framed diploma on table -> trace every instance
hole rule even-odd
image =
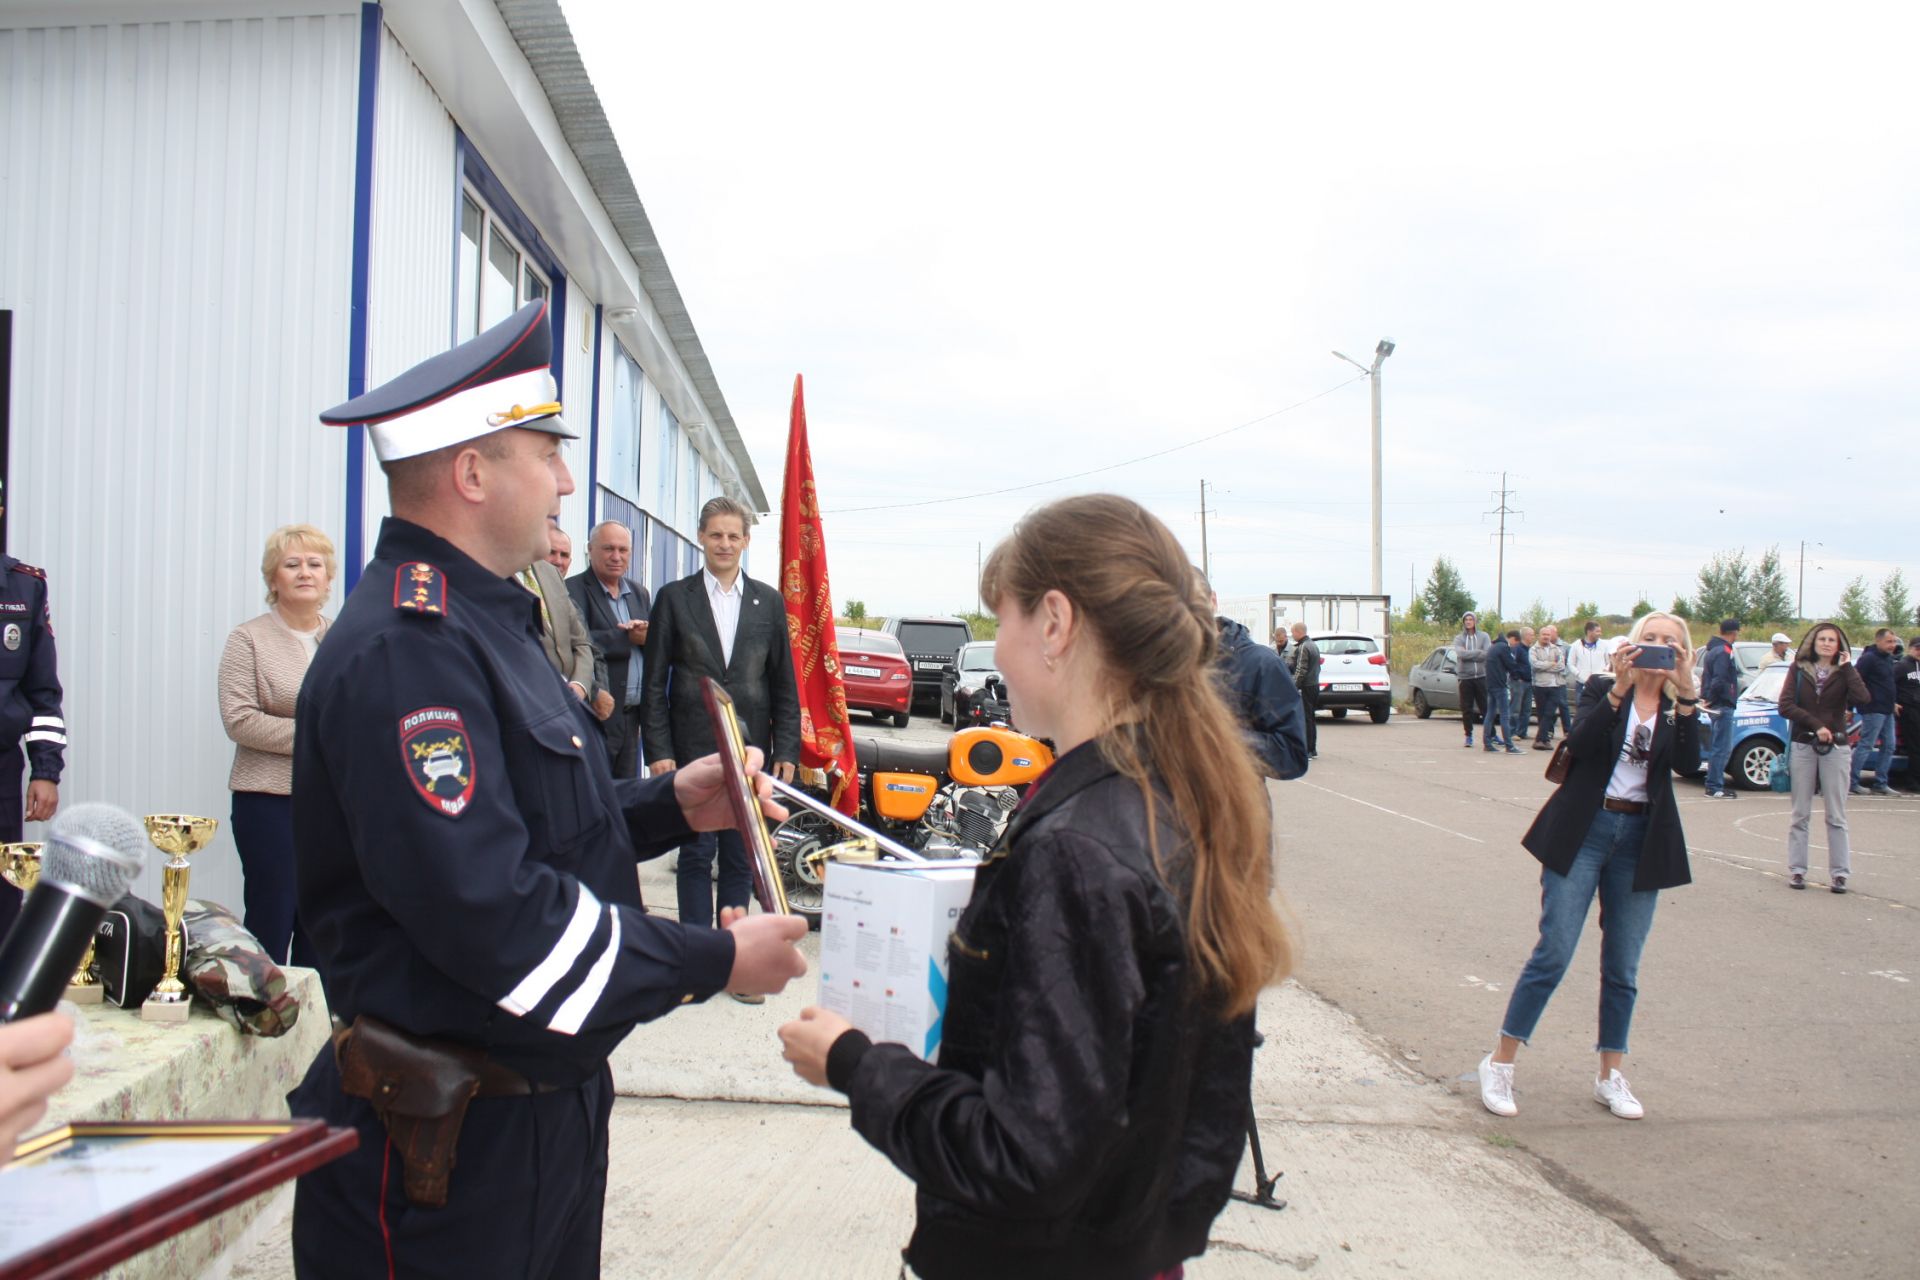
[[[311,1169],[346,1154],[358,1145],[358,1133],[314,1119],[281,1121],[214,1123],[74,1123],[23,1141],[0,1173],[0,1280],[90,1276]]]
[[[702,693],[712,723],[735,826],[745,841],[754,895],[767,913],[792,914],[771,842],[747,766],[747,748],[733,701],[724,687],[710,677],[702,677]]]

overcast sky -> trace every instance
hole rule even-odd
[[[1920,355],[1920,132],[1911,91],[1914,24],[1904,8],[1612,7],[1369,5],[653,5],[565,0],[578,45],[769,496],[778,503],[791,378],[803,372],[835,594],[880,614],[970,607],[976,560],[1032,505],[1077,491],[1116,490],[1148,504],[1200,556],[1199,485],[1209,482],[1211,568],[1221,595],[1369,588],[1367,384],[1330,349],[1367,361],[1382,335],[1399,344],[1384,368],[1385,587],[1399,604],[1444,553],[1485,606],[1495,603],[1494,497],[1504,468],[1513,508],[1503,593],[1509,616],[1541,597],[1558,614],[1583,597],[1624,612],[1643,591],[1663,608],[1715,550],[1781,545],[1791,583],[1804,537],[1808,612],[1829,612],[1849,576],[1920,575],[1915,549],[1916,357]],[[1042,484],[1246,425],[1220,438],[1094,475]],[[754,574],[773,578],[777,525],[765,524]]]

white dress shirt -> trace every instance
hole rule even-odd
[[[723,666],[730,665],[740,614],[742,599],[741,575],[737,573],[730,588],[724,587],[709,570],[702,570],[711,609],[723,649]]]

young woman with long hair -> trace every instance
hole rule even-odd
[[[1001,620],[995,652],[1020,726],[1055,743],[1059,760],[1026,797],[1000,847],[980,865],[971,900],[950,940],[949,995],[938,1067],[864,1035],[833,1014],[812,1008],[779,1032],[798,1075],[848,1094],[855,1129],[918,1184],[917,1221],[905,1260],[925,1280],[980,1276],[1141,1279],[1179,1274],[1182,1261],[1204,1252],[1209,1226],[1227,1200],[1246,1137],[1256,998],[1290,969],[1290,944],[1271,900],[1270,828],[1264,783],[1216,681],[1217,628],[1209,601],[1177,540],[1161,522],[1131,500],[1101,494],[1064,500],[1030,513],[985,564],[981,593]]]
[[[1700,761],[1694,660],[1686,624],[1671,614],[1654,612],[1637,619],[1627,642],[1611,655],[1611,674],[1588,678],[1572,730],[1563,744],[1572,757],[1567,776],[1540,812],[1521,843],[1542,863],[1540,938],[1511,993],[1496,1047],[1477,1069],[1483,1105],[1497,1115],[1517,1115],[1513,1094],[1514,1064],[1569,965],[1595,896],[1600,898],[1602,943],[1595,1099],[1620,1118],[1639,1119],[1645,1112],[1621,1071],[1637,996],[1637,970],[1660,890],[1690,883],[1690,869],[1673,786],[1673,770],[1692,775]],[[1643,647],[1659,645],[1673,649],[1671,669],[1633,665]]]
[[[1803,637],[1778,699],[1779,712],[1790,722],[1792,741],[1788,749],[1793,811],[1787,840],[1789,887],[1804,891],[1809,859],[1809,827],[1816,780],[1824,802],[1830,892],[1846,894],[1850,872],[1850,848],[1846,807],[1851,775],[1852,750],[1846,739],[1850,708],[1871,697],[1853,664],[1847,636],[1839,626],[1829,621],[1815,624]]]

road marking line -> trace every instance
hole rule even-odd
[[[1303,782],[1306,786],[1393,816],[1475,843],[1487,843],[1479,838],[1443,827],[1409,815],[1309,782]]]
[[[1903,974],[1902,970],[1894,969],[1878,971],[1869,971],[1868,976],[1882,977],[1898,983],[1910,983],[1911,979]]]

